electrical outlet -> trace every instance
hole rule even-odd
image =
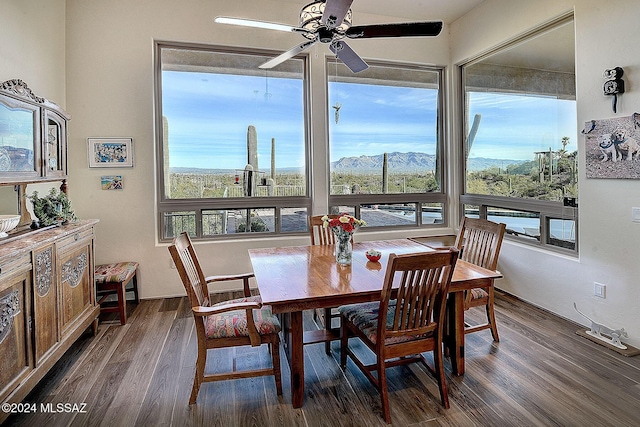
[[[594,282],[594,296],[600,297],[601,298],[605,298],[606,286],[606,285],[596,282]]]
[[[172,269],[176,269],[175,262],[174,264],[173,258],[170,257],[169,260],[169,267]]]

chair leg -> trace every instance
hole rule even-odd
[[[344,318],[341,317],[340,332],[340,366],[343,370],[346,368],[347,358],[348,336],[348,330],[347,323]]]
[[[499,337],[497,329],[497,325],[495,317],[494,304],[494,288],[492,285],[488,290],[489,295],[488,302],[486,306],[487,318],[489,323],[491,327],[491,331],[494,342],[499,342]]]
[[[441,398],[441,402],[444,408],[448,409],[450,406],[448,396],[448,389],[447,387],[444,366],[443,353],[439,350],[443,349],[441,344],[435,347],[433,352],[435,372],[437,377],[436,379],[438,384],[439,389]]]
[[[391,424],[390,406],[389,404],[388,389],[386,377],[385,363],[382,358],[378,357],[377,364],[376,362],[377,367],[376,368],[378,372],[378,390],[380,394],[381,398],[382,411],[382,415],[384,419],[387,424]]]
[[[325,316],[325,329],[326,331],[330,331],[332,327],[332,309],[330,308],[325,308],[324,314]],[[325,341],[325,353],[328,355],[332,354],[331,353],[331,342],[329,341]]]
[[[281,396],[283,394],[282,392],[281,369],[280,365],[279,342],[279,338],[277,334],[275,336],[270,344],[272,358],[272,362],[276,387],[277,391],[277,395]]]
[[[204,372],[206,363],[207,351],[206,349],[201,350],[199,347],[198,351],[198,355],[196,364],[196,368],[194,376],[194,380],[190,397],[189,404],[195,404],[196,402],[200,387],[204,377]]]
[[[125,289],[126,283],[121,282],[117,289],[117,294],[119,310],[121,325],[125,325],[127,320],[126,315],[126,293]]]

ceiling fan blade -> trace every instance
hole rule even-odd
[[[369,67],[364,60],[352,49],[342,40],[338,40],[330,44],[329,49],[350,69],[353,73],[357,73],[361,71],[365,70]]]
[[[255,20],[219,16],[214,19],[214,22],[223,24],[227,24],[250,27],[266,29],[288,32],[294,31],[295,27],[289,26],[287,25]]]
[[[379,24],[359,26],[353,26],[346,31],[345,35],[350,38],[354,39],[359,38],[372,38],[395,37],[409,37],[432,36],[437,36],[441,31],[444,24],[440,21],[431,21],[429,22],[397,23],[389,24]]]
[[[264,69],[270,69],[289,59],[290,59],[302,52],[317,42],[317,38],[316,40],[311,40],[303,43],[266,62],[257,68]]]
[[[348,12],[353,0],[327,0],[325,6],[323,14],[321,21],[328,29],[332,29],[341,25],[345,17]]]

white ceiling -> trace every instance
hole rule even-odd
[[[408,19],[413,21],[436,20],[441,20],[447,23],[451,23],[475,7],[484,2],[484,0],[354,0],[351,8],[355,13],[360,12],[369,14],[378,15]],[[299,4],[301,8],[312,0],[279,0],[283,2]],[[354,20],[354,25],[358,25],[357,20],[357,16]]]

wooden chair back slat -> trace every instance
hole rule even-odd
[[[379,315],[378,329],[379,343],[384,343],[384,337],[427,334],[439,326],[443,320],[444,312],[444,304],[459,251],[453,248],[446,251],[402,255],[390,254],[381,297]],[[390,325],[386,324],[387,315],[395,278],[398,282],[394,319]]]
[[[495,223],[491,221],[476,218],[464,217],[456,241],[456,246],[461,252],[460,259],[488,269],[495,270],[496,268],[506,226],[504,223]]]
[[[183,233],[174,239],[174,244],[169,248],[173,261],[180,276],[190,301],[191,306],[195,307],[199,306],[206,307],[210,306],[208,287],[194,248],[192,243],[187,233]]]
[[[335,244],[335,235],[329,228],[325,228],[322,219],[323,216],[319,215],[310,217],[309,224],[309,229],[311,240],[311,245],[330,245]],[[339,217],[339,215],[328,215],[329,218],[332,219]]]

